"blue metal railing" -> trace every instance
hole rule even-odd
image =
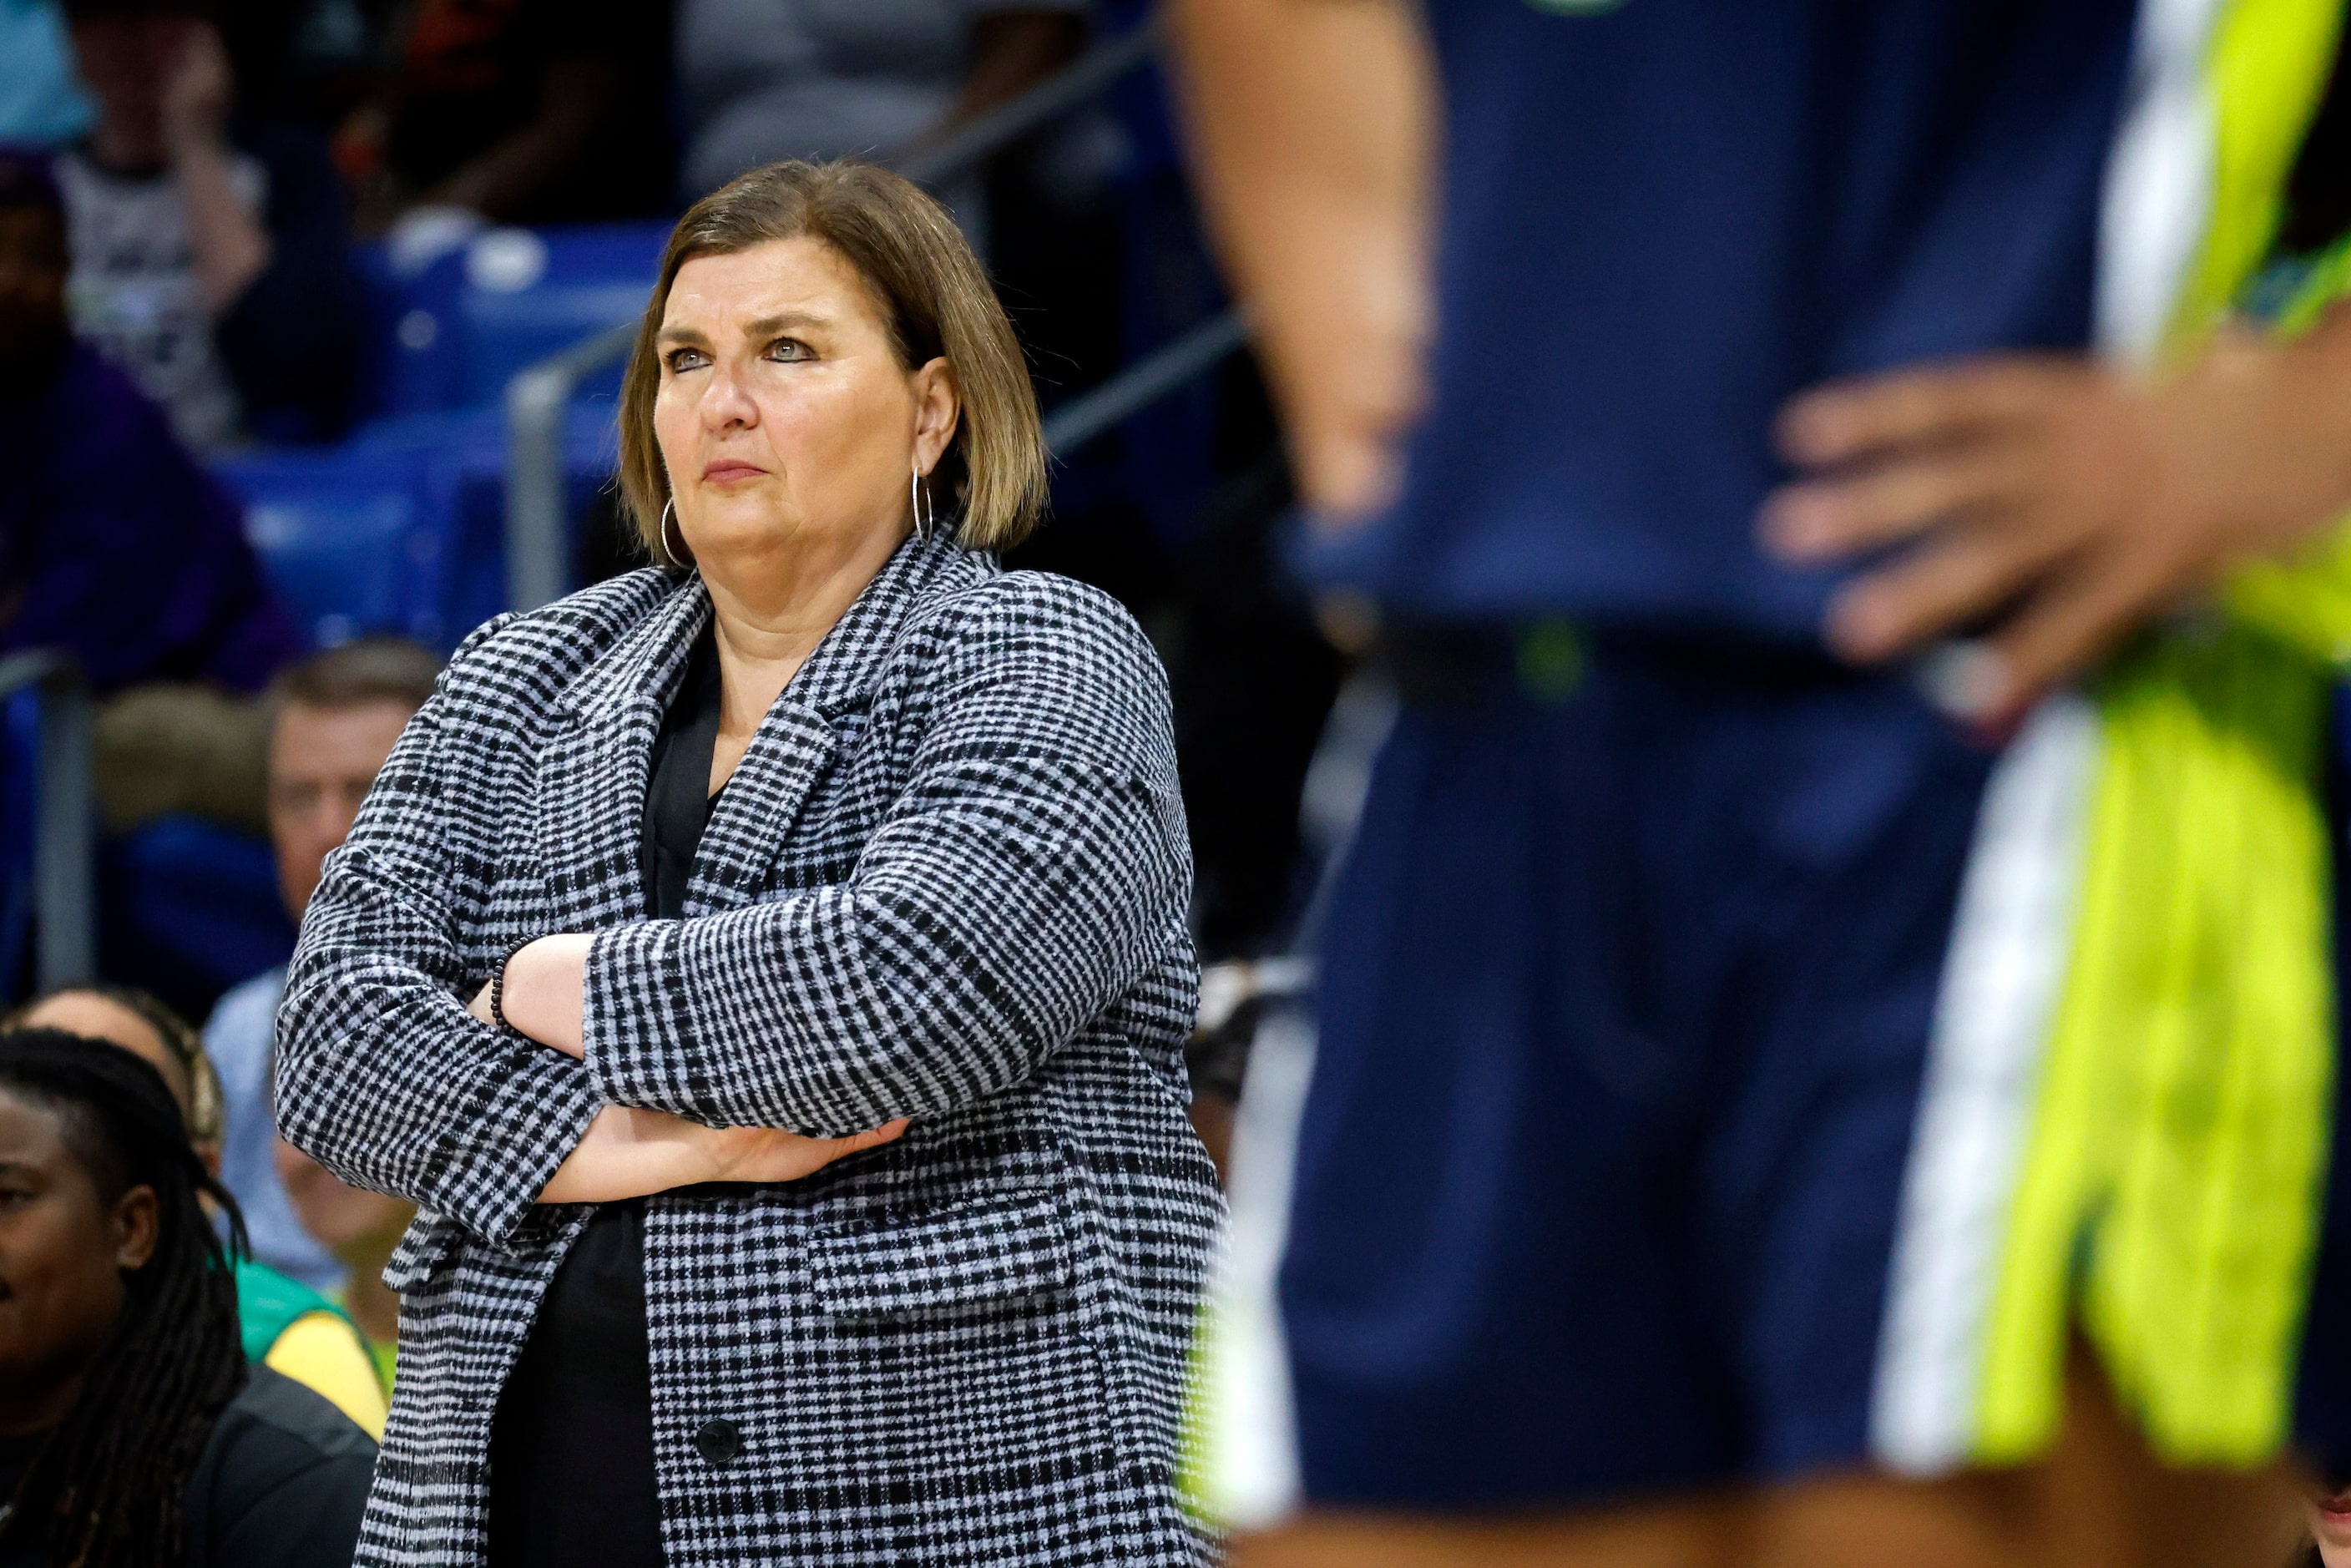
[[[78,668],[68,655],[38,649],[0,659],[0,706],[29,698],[37,705],[31,783],[32,828],[29,900],[34,946],[33,982],[37,993],[87,981],[95,975],[94,831],[91,779],[91,705]]]

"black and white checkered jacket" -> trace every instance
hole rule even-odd
[[[364,1564],[474,1563],[483,1557],[491,1413],[547,1283],[590,1210],[532,1201],[603,1103],[657,1108],[705,1122],[838,1135],[911,1115],[906,1135],[798,1183],[658,1197],[649,1205],[646,1269],[663,1532],[670,1564],[1198,1563],[1171,1484],[1183,1364],[1218,1208],[1210,1166],[1187,1124],[1180,1044],[1194,1017],[1196,967],[1186,925],[1190,873],[1162,670],[1130,617],[1094,590],[910,539],[839,622],[768,714],[707,823],[683,920],[646,919],[639,856],[650,745],[710,603],[699,581],[644,570],[475,632],[404,735],[308,908],[279,1017],[277,1102],[286,1135],[348,1181],[413,1199],[423,1210],[386,1271],[403,1301],[398,1385],[358,1561]],[[584,1063],[476,1023],[461,1008],[505,953],[537,935],[591,929]]]

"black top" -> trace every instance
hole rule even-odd
[[[640,1199],[601,1206],[557,1271],[500,1400],[492,1432],[489,1540],[492,1568],[563,1568],[591,1562],[608,1568],[655,1568],[663,1563],[652,1432],[652,1398],[644,1274],[644,1201]],[[654,918],[679,919],[710,802],[707,783],[719,720],[720,682],[713,636],[706,629],[692,654],[652,750],[641,857],[648,910]]]
[[[215,1420],[189,1482],[185,1516],[186,1568],[347,1568],[354,1558],[377,1449],[364,1432],[321,1396],[267,1367],[255,1364],[246,1385]],[[47,1434],[0,1439],[0,1496],[13,1496]],[[19,1533],[0,1549],[0,1568],[36,1568],[46,1560],[45,1542]]]

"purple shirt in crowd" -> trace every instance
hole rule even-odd
[[[302,635],[273,595],[242,529],[238,505],[177,442],[161,412],[119,371],[77,342],[49,385],[24,401],[0,401],[0,653],[43,646],[71,651],[99,695],[151,680],[209,680],[237,691],[256,691],[281,664],[302,650]]]

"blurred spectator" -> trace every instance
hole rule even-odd
[[[257,735],[251,714],[225,693],[253,690],[301,645],[298,632],[274,599],[243,533],[238,507],[176,441],[161,413],[119,371],[70,336],[64,302],[68,263],[60,197],[37,157],[0,151],[0,468],[10,479],[0,490],[0,653],[48,646],[73,653],[98,695],[118,699],[100,713],[95,768],[101,816],[116,828],[164,810],[191,810],[237,824],[258,817]]]
[[[8,68],[0,74],[0,144],[47,147],[60,143],[84,133],[92,120],[92,109],[76,77],[73,59],[55,0],[0,0],[0,58]]]
[[[274,600],[241,530],[238,507],[177,443],[162,415],[123,375],[70,336],[64,300],[69,259],[58,193],[36,157],[0,152],[0,469],[9,479],[0,489],[0,653],[37,646],[70,650],[100,695],[145,681],[203,679],[236,690],[256,689],[299,644],[298,632]]]
[[[678,181],[680,199],[694,199],[747,170],[779,159],[864,156],[903,162],[956,125],[1019,94],[1075,55],[1086,37],[1086,0],[891,0],[887,4],[816,0],[680,0],[676,66],[688,132]]]
[[[235,1286],[203,1200],[225,1197],[190,1148],[180,1115],[158,1071],[131,1053],[51,1030],[22,1029],[0,1036],[0,1158],[10,1199],[0,1232],[0,1275],[10,1310],[0,1317],[0,1490],[11,1501],[8,1561],[120,1568],[170,1563],[198,1568],[322,1568],[351,1563],[374,1463],[375,1445],[320,1396],[241,1354]]]
[[[247,1257],[235,1264],[240,1323],[246,1355],[319,1392],[374,1437],[380,1438],[387,1412],[388,1373],[355,1324],[320,1293]],[[223,1116],[221,1082],[193,1029],[155,998],[127,987],[102,986],[64,988],[35,1001],[6,1020],[6,1027],[54,1030],[126,1049],[155,1067],[179,1105],[191,1144],[209,1172],[219,1175]]]
[[[169,410],[183,440],[206,449],[248,435],[275,440],[319,440],[338,434],[349,420],[363,304],[347,254],[346,198],[321,140],[295,127],[236,110],[227,55],[203,0],[68,0],[66,10],[82,76],[99,102],[99,120],[88,137],[57,162],[71,225],[74,324]]]
[[[372,229],[412,209],[456,209],[498,222],[541,223],[634,216],[662,208],[669,183],[667,7],[636,0],[419,0],[411,16],[396,66],[380,96],[347,124],[337,155],[362,192],[362,219]]]
[[[415,1206],[396,1197],[349,1186],[281,1138],[272,1145],[277,1176],[307,1232],[347,1268],[338,1302],[367,1338],[382,1386],[388,1390],[393,1376],[399,1323],[399,1297],[383,1282],[382,1272],[416,1213]]]
[[[408,720],[431,693],[440,663],[433,653],[413,644],[389,638],[362,640],[302,660],[288,667],[270,692],[271,732],[267,751],[269,824],[286,908],[298,919],[318,883],[324,859],[346,836],[370,786]],[[305,1228],[277,1172],[269,1085],[277,1008],[285,976],[280,967],[256,977],[224,995],[206,1027],[205,1044],[223,1081],[225,1108],[223,1173],[246,1212],[256,1258],[323,1290],[339,1287],[345,1265]]]

